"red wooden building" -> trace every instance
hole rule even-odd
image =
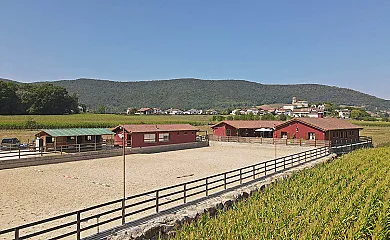
[[[274,138],[302,139],[307,140],[326,140],[331,141],[332,144],[339,144],[355,142],[359,142],[359,132],[362,128],[351,123],[345,120],[334,118],[294,118],[275,127]]]
[[[256,121],[236,120],[229,121],[223,121],[213,126],[212,127],[213,131],[213,135],[218,136],[228,136],[251,137],[266,137],[271,138],[273,137],[273,133],[275,126],[280,125],[283,121],[264,121],[260,120]]]
[[[112,130],[115,134],[115,145],[123,146],[123,128],[124,130],[124,134],[126,146],[137,147],[143,147],[164,145],[185,143],[196,142],[196,133],[200,130],[188,124],[141,124],[139,125],[122,125],[118,126]]]

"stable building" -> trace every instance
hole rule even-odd
[[[214,136],[227,136],[248,137],[257,137],[272,138],[275,127],[284,122],[280,121],[276,121],[254,120],[230,120],[226,121],[222,121],[212,126]]]
[[[323,140],[330,141],[332,145],[338,144],[351,143],[358,142],[360,138],[359,132],[362,128],[349,122],[345,120],[334,118],[294,118],[275,127],[274,138],[294,139],[315,140]]]
[[[198,133],[199,129],[188,124],[142,124],[138,125],[120,125],[112,130],[115,134],[114,141],[115,146],[123,146],[123,142],[125,142],[125,146],[134,148],[156,146],[174,144],[191,143],[196,141],[197,131]]]
[[[113,134],[110,130],[103,128],[71,128],[67,129],[44,129],[39,132],[35,135],[37,137],[36,142],[36,147],[43,147],[47,150],[52,150],[56,151],[63,147],[78,146],[79,150],[82,146],[82,148],[91,150],[95,150],[101,146],[103,142],[103,136],[111,136],[111,138]],[[90,145],[89,149],[84,147]]]

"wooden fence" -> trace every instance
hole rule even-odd
[[[213,193],[217,193],[241,184],[271,175],[294,167],[294,166],[327,156],[338,149],[343,149],[344,152],[360,148],[368,147],[372,146],[372,142],[366,141],[345,146],[331,147],[322,147],[282,157],[237,169],[195,180],[135,195],[105,203],[38,221],[8,229],[0,230],[0,237],[4,237],[17,240],[34,238],[45,239],[62,239],[72,237],[78,240],[82,238],[97,234],[103,230],[111,229],[131,221],[175,207],[200,199]],[[102,233],[110,233],[106,231]]]
[[[209,138],[211,141],[232,142],[248,143],[269,144],[285,145],[306,146],[312,146],[316,147],[325,146],[329,146],[330,141],[322,140],[313,140],[295,139],[291,139],[269,138],[248,137],[226,136],[218,136],[210,135]]]

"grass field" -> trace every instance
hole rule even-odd
[[[178,233],[176,239],[384,239],[390,239],[390,148],[360,150],[344,156],[331,163],[325,164],[318,167],[300,172],[264,191],[255,195],[247,200],[236,205],[230,210],[221,213],[215,218],[204,217],[197,222],[183,227]]]
[[[193,125],[206,125],[211,120],[211,116],[207,115],[126,115],[104,114],[75,114],[73,115],[26,115],[4,116],[0,116],[0,129],[28,129],[35,128],[33,129],[46,128],[59,128],[82,127],[107,127],[107,128],[116,126],[120,124],[145,124],[147,123],[152,124],[175,123],[189,123]]]

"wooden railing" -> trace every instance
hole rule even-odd
[[[325,140],[314,140],[294,139],[290,139],[272,138],[250,137],[225,136],[218,136],[210,135],[209,138],[211,141],[232,142],[250,143],[269,144],[285,145],[306,146],[312,146],[316,147],[325,146],[329,146],[329,141]]]
[[[213,193],[217,193],[238,185],[274,174],[292,168],[297,165],[304,163],[326,156],[339,149],[343,149],[343,151],[350,151],[359,148],[370,147],[372,142],[367,141],[354,144],[346,146],[330,147],[322,147],[282,157],[237,169],[199,179],[130,196],[69,213],[64,214],[12,228],[4,230],[0,230],[0,237],[6,237],[17,240],[34,238],[45,239],[63,239],[71,236],[78,240],[84,237],[90,236],[100,232],[101,230],[113,228],[134,220],[174,207],[206,197]]]

